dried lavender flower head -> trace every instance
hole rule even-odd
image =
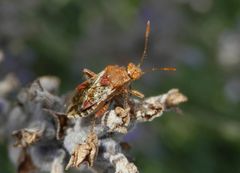
[[[97,119],[93,128],[91,118],[84,118],[68,119],[65,113],[66,105],[66,97],[56,95],[60,84],[59,80],[55,77],[44,76],[37,79],[27,88],[21,89],[17,97],[20,104],[14,105],[9,105],[7,124],[6,129],[16,137],[14,141],[12,137],[9,141],[9,145],[13,146],[14,142],[17,148],[9,147],[9,153],[19,172],[26,173],[37,171],[44,171],[56,173],[63,173],[65,169],[74,168],[83,171],[83,170],[103,172],[116,172],[137,173],[138,169],[134,164],[128,160],[129,155],[122,145],[122,137],[126,134],[138,123],[151,121],[160,116],[167,110],[175,108],[188,99],[176,89],[169,90],[167,93],[157,96],[146,98],[142,101],[135,98],[130,98],[130,107],[126,110],[120,107],[111,107],[105,112],[103,116]]]

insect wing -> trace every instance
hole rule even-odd
[[[90,88],[95,79],[95,77],[93,77],[84,82],[79,85],[78,86],[72,95],[70,100],[68,104],[67,102],[68,107],[67,108],[67,115],[69,118],[81,116],[81,112],[80,110],[83,103],[84,96],[86,95],[88,87],[89,88]]]
[[[86,94],[83,99],[83,103],[81,109],[84,110],[89,109],[93,109],[102,102],[107,101],[110,95],[115,92],[116,89],[114,88],[110,85],[102,85],[101,81],[104,77],[105,71],[104,71],[100,73],[99,74],[96,79],[86,92]]]

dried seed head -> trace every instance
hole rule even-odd
[[[150,97],[144,100],[144,102],[138,104],[140,105],[136,106],[135,111],[136,118],[138,122],[142,122],[151,121],[157,117],[161,116],[164,110],[164,106],[160,101],[159,97],[158,96],[156,97]]]
[[[181,93],[180,93],[178,89],[171,89],[167,94],[166,102],[165,103],[167,108],[175,107],[181,103],[185,102],[189,99],[186,96]]]
[[[69,161],[66,167],[66,170],[70,168],[71,167],[78,167],[84,162],[88,162],[86,163],[90,166],[93,166],[93,163],[97,155],[98,149],[98,140],[97,135],[93,132],[91,132],[88,136],[85,142],[85,143],[77,145],[75,148],[74,152],[73,152]]]
[[[58,140],[63,139],[65,131],[68,125],[69,119],[68,119],[66,114],[64,113],[58,112],[48,109],[42,109],[44,110],[50,114],[51,115],[52,115],[55,121],[57,127],[55,128],[57,129],[56,138]]]
[[[103,127],[105,126],[109,128],[108,132],[116,132],[125,134],[129,131],[127,129],[129,125],[130,121],[130,111],[131,110],[127,109],[126,110],[120,107],[116,107],[115,110],[112,110],[106,113],[102,118],[101,123],[103,126]]]
[[[125,172],[130,173],[137,173],[139,172],[137,168],[134,164],[129,162],[125,156],[121,153],[119,153],[110,157],[110,162],[114,164],[116,171],[114,172],[119,173]]]
[[[17,139],[15,144],[13,145],[16,147],[22,147],[24,148],[35,143],[39,140],[42,135],[42,130],[36,129],[30,129],[24,128],[26,129],[22,129],[15,131],[13,131],[12,135]]]

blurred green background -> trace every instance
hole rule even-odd
[[[143,66],[144,70],[152,67],[177,66],[177,72],[156,72],[147,74],[140,80],[134,83],[134,87],[149,96],[160,94],[172,88],[178,88],[189,97],[189,101],[181,106],[184,115],[178,115],[172,112],[166,113],[161,117],[150,123],[142,124],[125,138],[132,144],[132,154],[135,158],[135,163],[143,173],[223,173],[230,172],[235,173],[240,172],[240,39],[240,0],[120,0],[90,1],[72,0],[0,0],[0,52],[4,60],[0,65],[0,78],[10,72],[15,73],[24,85],[41,75],[55,75],[61,78],[62,84],[61,92],[63,93],[74,88],[77,84],[83,81],[82,68],[88,68],[96,72],[100,71],[108,64],[126,65],[130,61],[138,63],[143,49],[143,44],[146,20],[151,20],[152,29],[148,54]],[[0,162],[3,166],[0,171],[6,173],[14,172],[7,158],[6,142],[2,141],[0,149]]]

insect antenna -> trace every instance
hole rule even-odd
[[[176,68],[174,67],[165,67],[161,68],[152,68],[151,71],[176,71]]]
[[[147,55],[147,51],[149,39],[150,31],[151,30],[150,25],[150,21],[148,20],[146,25],[145,38],[144,45],[144,49],[141,57],[140,62],[138,65],[139,69],[143,63],[144,60]],[[149,70],[144,71],[143,73],[146,73],[156,71],[176,71],[176,68],[172,67],[165,67],[161,68],[153,68]]]
[[[141,57],[140,62],[138,65],[139,69],[143,63],[144,60],[147,55],[148,42],[150,33],[150,22],[148,19],[146,26],[145,37],[144,46],[144,50]]]
[[[145,74],[150,72],[159,71],[176,71],[176,68],[174,67],[165,67],[161,68],[154,68],[148,69],[143,72]]]

